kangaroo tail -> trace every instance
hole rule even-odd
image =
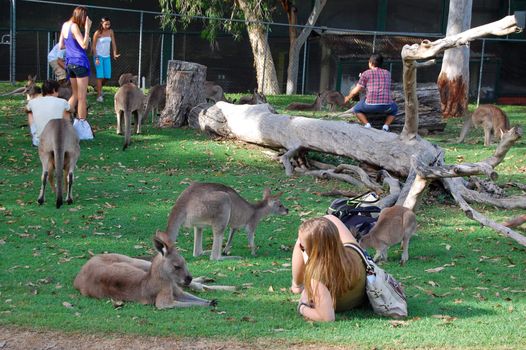
[[[129,146],[131,138],[131,113],[129,109],[126,109],[124,112],[125,133],[125,139],[123,147],[123,152]]]
[[[5,93],[1,95],[0,96],[8,96],[17,94],[21,94],[25,93],[26,88],[25,87],[21,87],[7,93]]]
[[[54,157],[55,163],[55,170],[56,192],[56,209],[60,208],[63,203],[63,183],[64,153],[64,123],[62,121],[56,125],[58,126],[54,135],[53,146]]]

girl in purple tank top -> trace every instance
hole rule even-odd
[[[77,112],[79,120],[74,120],[74,127],[79,135],[79,139],[92,139],[93,135],[90,127],[86,120],[87,114],[87,89],[90,72],[90,67],[88,58],[85,50],[88,48],[90,39],[90,30],[92,22],[87,15],[87,11],[85,7],[80,6],[75,8],[71,17],[68,21],[63,24],[59,41],[59,47],[65,50],[65,60],[67,72],[70,78],[72,89],[72,95],[68,101],[72,110],[77,104]],[[84,34],[80,31],[83,26]]]

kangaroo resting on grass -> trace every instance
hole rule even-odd
[[[481,105],[475,110],[471,116],[465,118],[464,123],[458,142],[461,143],[463,142],[472,125],[476,127],[482,126],[484,130],[484,146],[490,146],[492,139],[492,135],[500,139],[503,133],[507,132],[510,128],[509,120],[505,113],[499,108],[493,105]]]
[[[56,195],[56,208],[60,208],[63,203],[63,184],[65,175],[67,186],[67,195],[66,200],[67,204],[73,203],[72,194],[72,188],[74,176],[73,172],[80,154],[79,138],[70,121],[63,119],[52,119],[46,125],[40,137],[40,142],[38,150],[42,166],[41,187],[38,202],[41,206],[45,199],[45,191],[46,183],[49,177],[49,182]],[[54,176],[56,179],[56,187],[54,183]]]
[[[183,291],[181,285],[191,285],[192,277],[187,267],[185,260],[179,253],[166,233],[158,232],[153,239],[155,248],[158,252],[151,262],[118,254],[103,254],[92,257],[82,268],[74,280],[74,287],[80,291],[82,295],[98,298],[110,298],[122,301],[136,301],[143,304],[153,304],[160,309],[195,306],[213,306],[217,305],[217,300],[205,300]]]
[[[117,134],[121,134],[124,132],[125,138],[123,149],[124,150],[129,146],[131,137],[131,123],[132,113],[135,118],[135,128],[134,132],[137,134],[141,134],[141,127],[144,99],[144,95],[140,89],[136,86],[136,76],[131,79],[129,77],[130,73],[126,73],[120,76],[119,83],[121,85],[114,97],[114,105],[117,121]],[[123,122],[124,124],[124,130],[123,129]]]
[[[272,196],[269,189],[264,190],[264,199],[252,204],[243,199],[235,190],[225,185],[214,183],[202,183],[194,182],[180,194],[170,214],[166,231],[175,243],[177,239],[180,227],[194,227],[194,245],[193,256],[199,256],[203,254],[202,245],[202,231],[204,226],[211,226],[213,233],[213,245],[210,257],[212,261],[226,258],[221,253],[223,239],[226,228],[230,225],[230,233],[223,254],[229,254],[235,230],[245,227],[247,232],[248,240],[252,255],[256,256],[256,247],[254,243],[254,234],[259,221],[271,214],[286,215],[288,211],[279,200],[281,193]]]
[[[250,96],[242,96],[237,103],[238,104],[251,104],[251,105],[267,103],[267,100],[265,95],[261,93],[258,92],[257,89],[254,89],[253,94]]]
[[[397,243],[402,242],[403,253],[400,262],[401,266],[405,264],[409,258],[408,253],[408,248],[410,239],[414,234],[416,230],[416,217],[412,210],[396,204],[395,206],[383,209],[380,214],[376,223],[368,234],[359,241],[359,244],[364,250],[371,247],[376,249],[376,254],[374,258],[375,262],[386,261],[388,248]]]
[[[318,93],[316,98],[314,102],[309,104],[310,103],[293,102],[289,104],[286,108],[287,110],[306,111],[320,111],[323,100],[322,96]]]

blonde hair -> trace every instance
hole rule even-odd
[[[312,285],[312,280],[322,283],[327,287],[331,295],[334,308],[336,305],[336,298],[351,289],[352,283],[359,278],[360,268],[360,258],[352,254],[347,253],[341,241],[338,230],[335,224],[328,219],[324,217],[307,220],[300,225],[299,230],[303,237],[303,243],[306,249],[306,252],[309,257],[305,268],[305,275],[304,279],[305,287],[309,300],[315,299],[315,292]]]
[[[79,6],[74,9],[74,10],[70,19],[73,23],[76,23],[81,29],[85,24],[87,16],[87,10],[84,6]]]

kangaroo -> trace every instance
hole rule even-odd
[[[499,108],[493,105],[481,105],[476,109],[472,115],[465,118],[463,127],[460,134],[458,142],[461,143],[463,142],[472,125],[476,127],[482,126],[484,130],[484,146],[489,146],[492,141],[492,135],[501,138],[503,133],[507,132],[510,128],[509,120],[505,113]]]
[[[135,301],[145,304],[153,304],[159,309],[195,306],[213,306],[217,305],[217,300],[205,300],[183,291],[181,285],[191,285],[192,277],[187,267],[185,260],[179,253],[166,233],[158,231],[153,239],[154,246],[158,253],[151,262],[145,260],[133,258],[119,254],[102,254],[92,257],[81,269],[74,281],[74,286],[83,295],[96,298],[111,298],[123,301]]]
[[[209,100],[213,102],[224,101],[229,102],[226,98],[224,94],[223,88],[219,85],[217,85],[213,82],[209,81],[205,81],[205,82],[204,86],[206,99]]]
[[[253,95],[249,96],[243,96],[239,98],[238,104],[253,104],[251,105],[267,103],[267,100],[265,95],[261,93],[258,92],[257,89],[254,89]]]
[[[522,214],[514,218],[511,218],[502,224],[504,226],[512,228],[519,226],[526,222],[526,214]]]
[[[310,103],[293,102],[289,104],[286,108],[287,110],[306,111],[320,111],[323,99],[321,95],[321,94],[318,93],[316,98],[314,102],[309,104]]]
[[[66,202],[70,205],[73,201],[72,196],[73,172],[80,154],[79,139],[70,121],[63,119],[52,119],[46,125],[40,137],[40,142],[38,150],[42,166],[41,187],[38,202],[41,206],[45,199],[45,189],[48,176],[50,184],[56,195],[56,208],[60,208],[63,203],[63,175],[65,174],[67,185],[67,193]],[[52,178],[56,177],[56,188]]]
[[[339,91],[329,90],[325,90],[321,95],[324,102],[329,105],[330,111],[334,111],[336,108],[336,106],[340,107],[345,106],[344,97]]]
[[[152,111],[152,124],[154,123],[154,119],[161,110],[164,109],[166,101],[166,85],[156,85],[151,88],[147,97],[145,97],[146,101],[145,110],[143,115],[147,118]]]
[[[405,264],[409,258],[408,253],[408,247],[410,239],[414,234],[416,230],[416,217],[412,210],[396,204],[395,206],[383,209],[380,213],[378,220],[370,232],[359,241],[359,245],[364,249],[372,247],[376,249],[376,253],[374,260],[378,262],[387,260],[387,252],[390,246],[400,242],[402,242],[401,246],[403,250],[402,256],[400,262],[401,266]]]
[[[123,149],[124,150],[129,146],[131,137],[131,119],[133,114],[135,118],[135,133],[140,134],[141,132],[141,126],[143,109],[144,95],[140,89],[135,85],[134,81],[136,81],[136,75],[133,79],[125,80],[127,79],[122,77],[130,73],[122,74],[118,82],[122,84],[114,96],[114,105],[117,121],[117,134],[123,134],[123,121],[124,123],[124,127],[125,139]]]
[[[252,255],[256,256],[256,247],[254,243],[255,230],[260,220],[271,214],[286,215],[288,211],[279,200],[281,193],[272,196],[269,189],[265,189],[263,200],[252,204],[243,199],[235,190],[225,185],[214,183],[202,183],[194,182],[180,194],[170,214],[166,231],[174,242],[178,239],[179,230],[182,225],[186,227],[194,227],[194,245],[193,256],[199,256],[203,254],[202,245],[202,231],[204,226],[211,226],[213,233],[213,245],[210,260],[218,260],[228,258],[221,255],[221,250],[225,229],[230,225],[230,232],[223,254],[229,254],[232,245],[232,241],[235,230],[245,227],[247,232],[248,240]]]
[[[132,83],[137,86],[138,86],[138,76],[134,75],[131,73],[124,73],[120,75],[118,82],[119,86],[123,86],[123,85],[128,83]]]

